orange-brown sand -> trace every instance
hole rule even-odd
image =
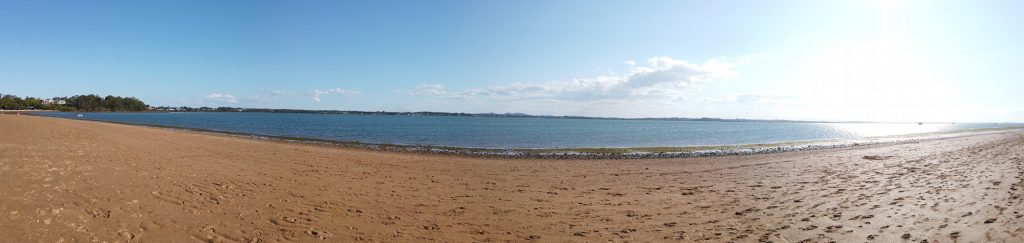
[[[947,242],[1024,241],[1022,173],[1024,169],[1024,132],[1014,131],[904,144],[762,155],[681,159],[635,160],[533,160],[487,159],[372,151],[286,143],[147,127],[27,116],[0,115],[0,237],[5,242],[79,242],[102,241],[161,242],[320,242],[384,241],[397,242],[541,241],[546,242],[646,241],[901,242]]]

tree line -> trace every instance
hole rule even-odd
[[[88,112],[103,111],[144,111],[149,110],[149,106],[139,99],[132,97],[109,96],[102,97],[94,94],[84,95],[77,95],[69,97],[56,97],[49,99],[44,99],[33,97],[24,97],[24,98],[9,94],[4,94],[0,96],[0,110],[48,110],[71,111],[84,111]]]

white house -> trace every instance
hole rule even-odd
[[[53,104],[66,105],[66,101],[64,100],[62,100],[46,99],[42,101],[42,103],[48,105]]]

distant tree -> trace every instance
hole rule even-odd
[[[140,100],[133,97],[108,96],[102,97],[93,94],[85,95],[78,95],[70,97],[53,97],[50,104],[44,103],[42,99],[31,97],[27,97],[23,99],[14,95],[7,94],[0,96],[0,109],[10,110],[15,109],[25,109],[30,107],[36,109],[56,110],[67,111],[144,111],[149,109],[150,107]],[[64,104],[59,103],[64,102]]]
[[[107,95],[109,96],[104,97],[102,104],[103,109],[105,109],[109,111],[118,111],[120,110],[115,109],[120,107],[120,106],[118,97],[115,97],[111,95]]]
[[[0,109],[9,110],[18,110],[25,109],[24,101],[19,97],[12,95],[8,94],[6,95],[0,96]]]
[[[91,94],[89,95],[79,95],[73,96],[67,99],[67,106],[72,107],[79,111],[102,111],[103,103],[103,99],[95,95]]]
[[[24,104],[25,108],[40,109],[45,109],[45,107],[41,99],[30,97],[26,97],[24,100]]]

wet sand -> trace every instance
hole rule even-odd
[[[384,152],[289,143],[126,125],[29,116],[0,115],[0,238],[13,242],[76,242],[103,241],[158,242],[269,242],[434,241],[443,242],[494,241],[589,242],[597,241],[820,242],[863,242],[936,241],[945,242],[1024,241],[1024,210],[1021,184],[1024,177],[1024,132],[1012,131],[901,144],[757,155],[675,159],[625,160],[526,160],[473,158],[423,154]]]

